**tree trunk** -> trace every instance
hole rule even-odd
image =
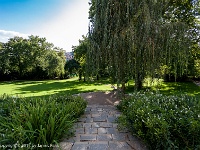
[[[84,82],[86,82],[86,74],[84,72]]]
[[[82,71],[79,71],[79,81],[83,80],[82,79]]]
[[[96,78],[97,82],[99,79],[99,75],[97,73]]]
[[[142,85],[143,79],[142,75],[140,73],[136,73],[135,80],[135,90],[138,91],[142,89]]]
[[[123,97],[124,99],[125,95],[125,88],[126,90],[125,82],[122,83],[121,92],[121,97]]]

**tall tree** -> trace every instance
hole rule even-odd
[[[28,63],[29,59],[30,58],[26,56],[29,56],[29,46],[27,40],[28,39],[24,39],[21,37],[13,37],[15,38],[10,38],[8,42],[4,44],[4,47],[5,51],[8,51],[4,54],[8,54],[8,57],[5,59],[9,59],[10,65],[9,63],[10,71],[14,72],[20,79],[26,72],[28,72],[31,67],[29,66],[30,64]]]
[[[73,49],[74,56],[75,60],[79,63],[80,66],[79,69],[78,73],[79,71],[79,80],[81,80],[83,75],[84,79],[85,82],[86,78],[85,80],[86,74],[86,73],[85,69],[86,71],[85,65],[86,67],[86,55],[88,48],[88,38],[86,36],[82,36],[82,38],[83,39],[79,40],[79,44],[78,46],[74,46],[72,47]]]
[[[188,50],[191,45],[189,38],[190,34],[188,31],[190,30],[190,20],[183,22],[184,18],[177,16],[181,19],[172,19],[177,14],[175,10],[179,9],[180,4],[172,0],[160,0],[162,1],[152,0],[95,0],[91,1],[90,14],[91,26],[90,24],[89,33],[90,49],[88,52],[88,64],[92,64],[96,66],[87,67],[94,72],[98,70],[101,63],[106,64],[113,81],[117,83],[119,88],[121,84],[124,91],[125,87],[125,82],[129,79],[135,78],[135,89],[138,90],[142,87],[142,83],[145,77],[149,76],[153,77],[159,73],[160,67],[166,65],[170,67],[174,67],[174,73],[176,77],[178,74],[182,75],[185,70],[187,70],[189,52]],[[191,6],[182,4],[188,8]],[[182,9],[187,12],[190,13],[187,9]],[[180,68],[177,72],[177,66]],[[172,15],[167,18],[168,14]],[[173,10],[171,8],[173,3]],[[174,5],[175,2],[178,6]]]

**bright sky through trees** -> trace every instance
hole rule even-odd
[[[88,0],[0,0],[0,42],[7,42],[8,39],[14,36],[21,36],[25,37],[31,35],[37,35],[41,37],[46,37],[47,41],[52,43],[56,46],[62,48],[67,51],[71,51],[72,45],[78,45],[78,40],[81,39],[82,35],[86,35],[88,31],[88,13],[89,9]]]

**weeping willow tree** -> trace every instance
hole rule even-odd
[[[160,75],[161,70],[167,66],[166,68],[173,68],[172,71],[175,76],[181,76],[187,71],[189,51],[190,42],[188,34],[189,27],[184,22],[178,21],[173,21],[165,16],[174,13],[169,11],[169,0],[97,0],[93,0],[90,12],[91,22],[89,29],[89,35],[90,47],[87,56],[88,73],[93,74],[97,74],[102,64],[106,67],[114,83],[115,83],[124,90],[126,81],[130,79],[135,79],[135,89],[137,90],[141,89],[143,81],[145,77],[154,77]]]

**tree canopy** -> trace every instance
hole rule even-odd
[[[78,61],[80,66],[78,71],[79,75],[79,80],[83,79],[82,78],[82,76],[84,76],[84,80],[85,80],[86,72],[86,54],[88,50],[88,37],[84,36],[81,37],[83,38],[79,40],[79,45],[75,46],[73,46],[73,50],[75,61],[76,59],[77,63]]]
[[[175,1],[173,0],[123,0],[125,1],[117,0],[92,0],[90,3],[90,13],[89,42],[90,48],[87,52],[89,69],[93,72],[97,72],[102,64],[106,66],[109,73],[115,83],[122,86],[124,90],[126,81],[130,79],[135,79],[135,89],[137,90],[142,87],[142,83],[145,77],[156,77],[168,74],[174,76],[175,79],[182,76],[188,72],[189,59],[191,58],[191,48],[196,42],[197,36],[196,32],[198,31],[196,26],[195,17],[197,13],[195,8],[198,1],[190,0]]]
[[[0,51],[1,55],[0,56],[0,73],[3,78],[0,79],[7,79],[41,79],[58,77],[62,77],[64,73],[65,58],[62,50],[56,52],[52,43],[48,43],[45,38],[41,38],[37,36],[29,36],[28,40],[21,37],[18,37],[10,38],[8,42],[3,44],[2,43],[2,47]]]

